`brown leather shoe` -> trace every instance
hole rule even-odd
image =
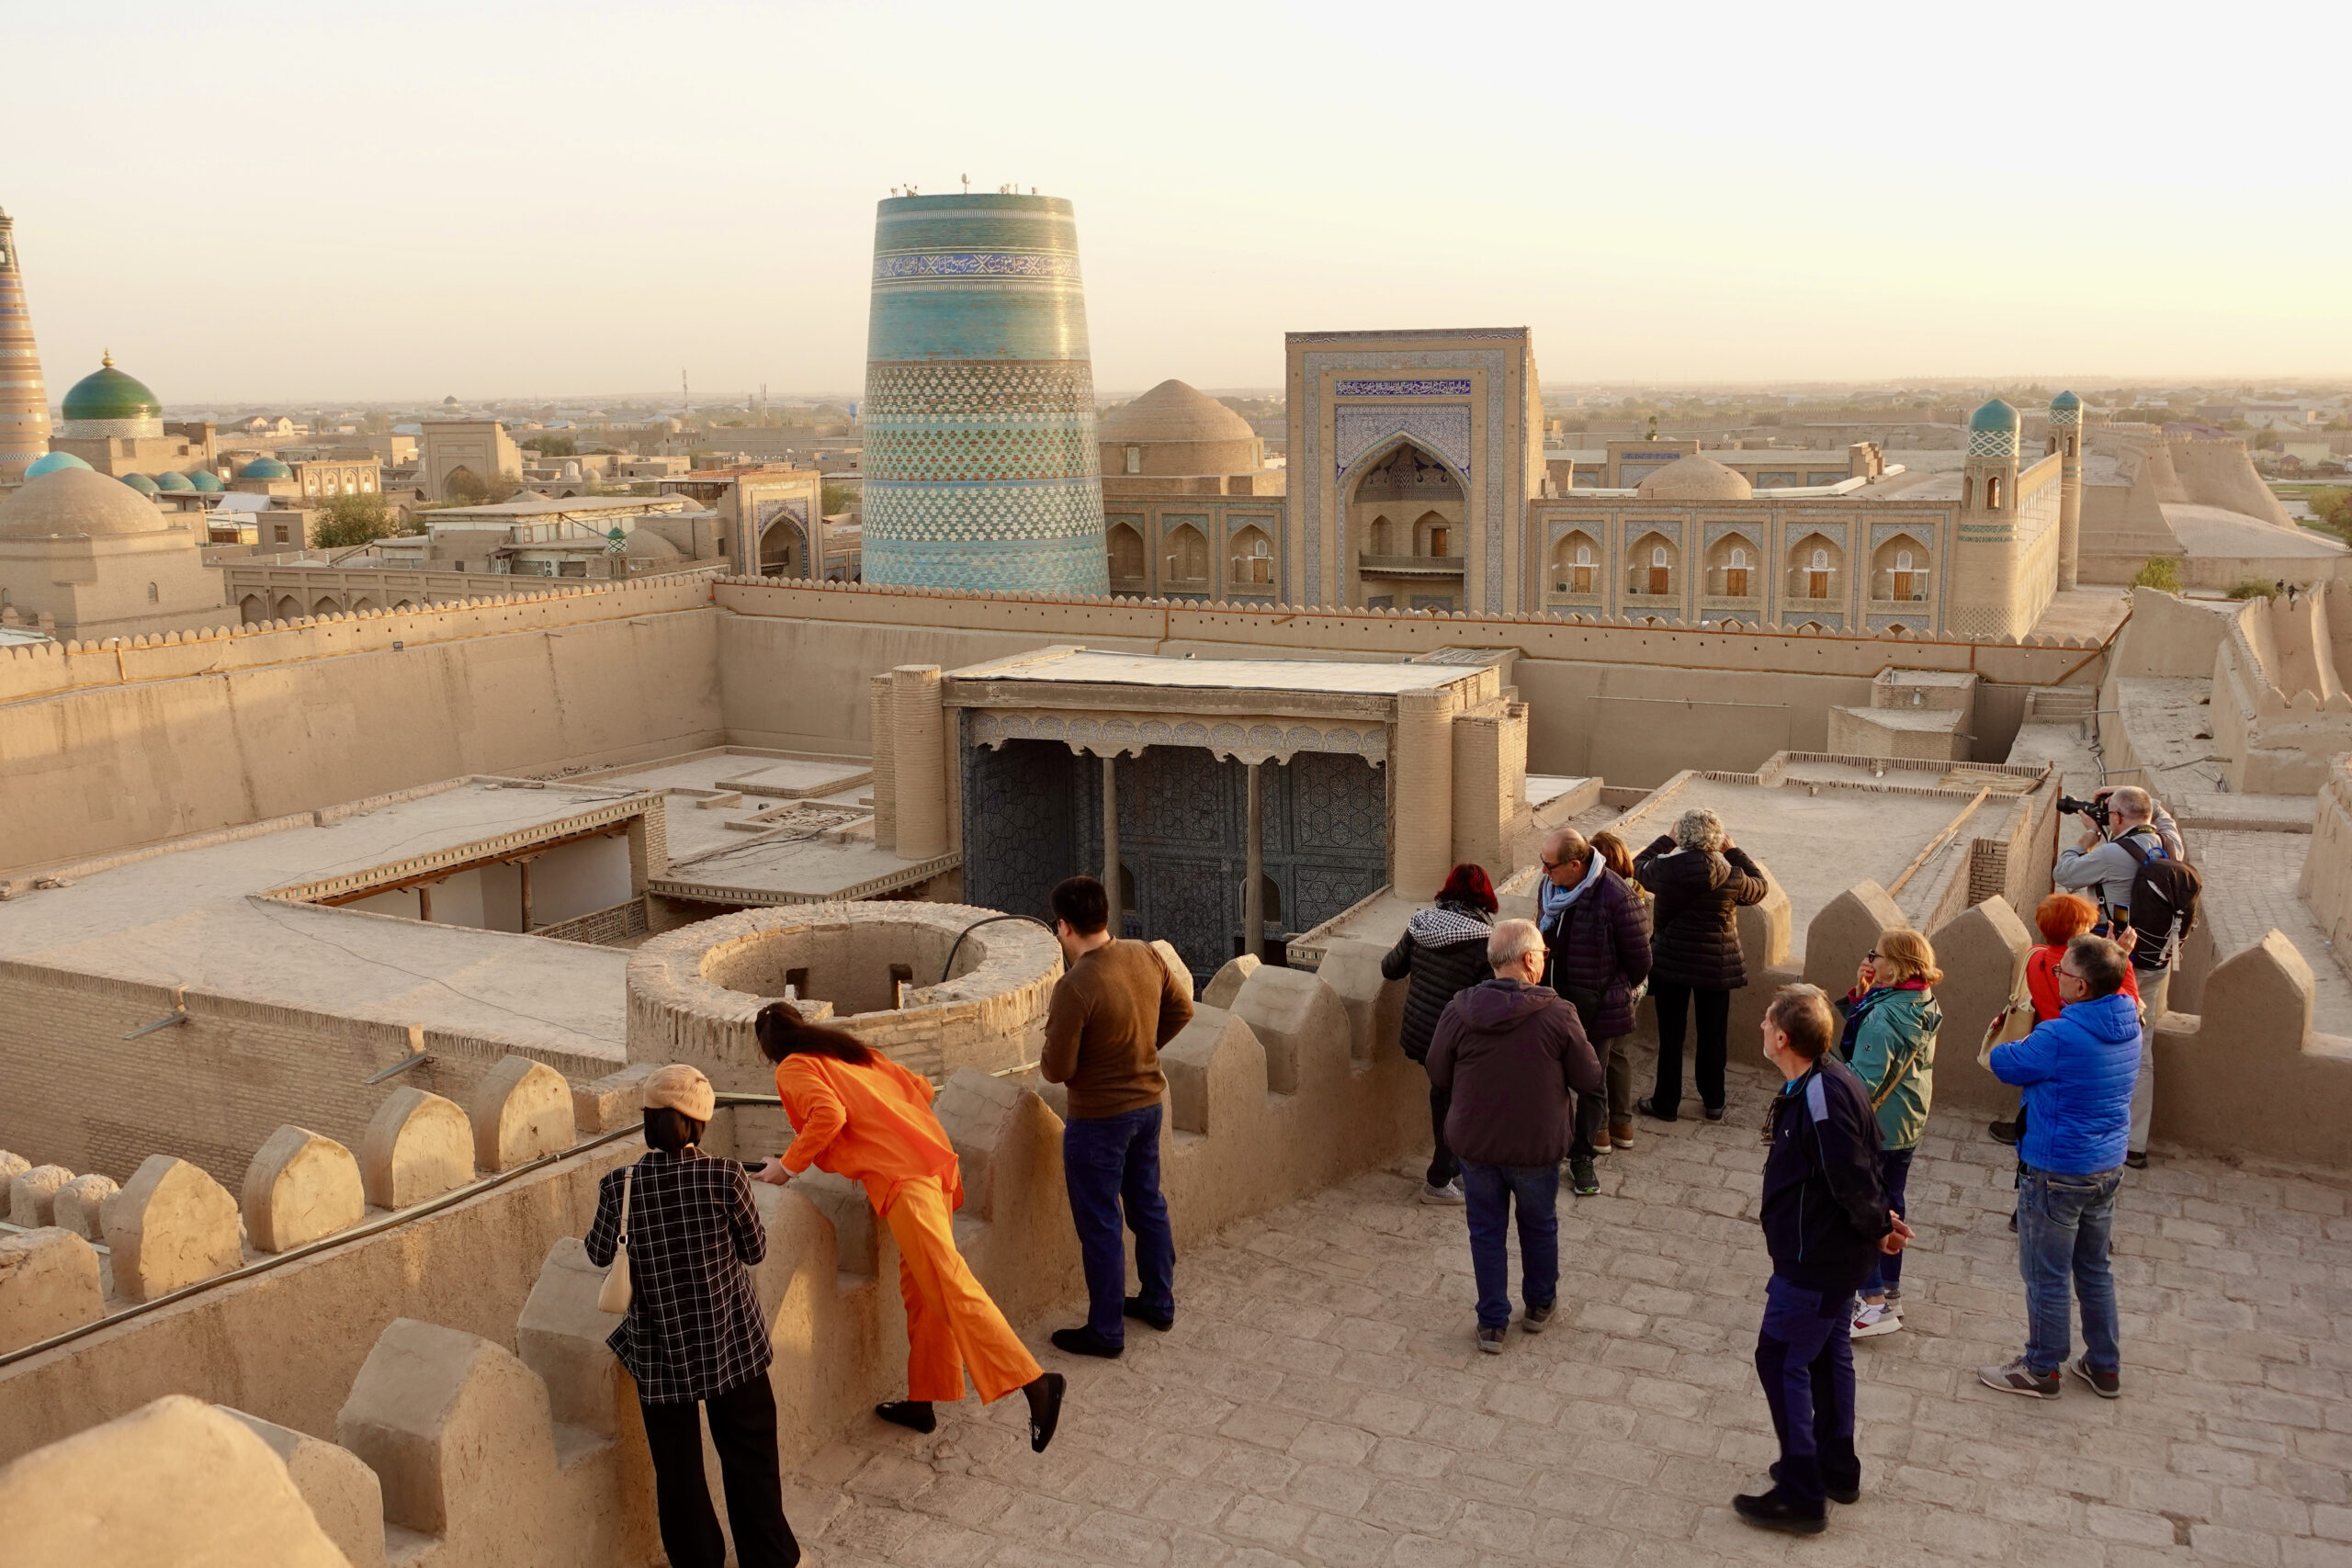
[[[1610,1129],[1610,1141],[1614,1147],[1622,1149],[1631,1149],[1634,1143],[1634,1129],[1632,1121],[1611,1122]]]

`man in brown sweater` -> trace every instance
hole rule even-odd
[[[1111,936],[1106,890],[1095,878],[1076,875],[1055,886],[1049,900],[1067,968],[1051,998],[1040,1069],[1046,1081],[1067,1084],[1069,1099],[1063,1149],[1067,1185],[1091,1299],[1089,1323],[1052,1333],[1052,1344],[1067,1352],[1110,1358],[1124,1350],[1124,1317],[1136,1317],[1163,1331],[1173,1325],[1173,1236],[1159,1184],[1159,1149],[1166,1084],[1158,1053],[1192,1019],[1193,1004],[1155,948]],[[1139,1295],[1126,1296],[1122,1223],[1135,1232]]]

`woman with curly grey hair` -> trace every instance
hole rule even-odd
[[[1650,986],[1656,1007],[1658,1043],[1654,1095],[1637,1102],[1642,1114],[1662,1121],[1677,1120],[1682,1090],[1682,1049],[1687,1018],[1696,1014],[1695,1081],[1707,1119],[1721,1120],[1724,1109],[1727,1020],[1730,992],[1747,985],[1735,910],[1762,901],[1770,888],[1762,871],[1733,843],[1717,815],[1699,807],[1681,814],[1671,835],[1661,835],[1635,856],[1635,878],[1655,896]]]

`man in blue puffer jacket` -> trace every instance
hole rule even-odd
[[[2119,1313],[2109,1256],[2114,1201],[2124,1167],[2133,1087],[2140,1065],[2139,1008],[2121,990],[2130,962],[2120,945],[2086,933],[2072,939],[2054,976],[2063,1010],[2019,1041],[1994,1047],[1986,1064],[2000,1081],[2023,1087],[2029,1126],[2018,1151],[2025,1168],[2018,1192],[2019,1263],[2029,1302],[2029,1339],[2023,1355],[2005,1365],[1978,1370],[1988,1387],[2030,1397],[2058,1397],[2062,1365],[2106,1399],[2120,1396]],[[2069,1363],[2069,1278],[2080,1305],[2086,1354]]]

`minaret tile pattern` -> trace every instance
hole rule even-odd
[[[864,423],[863,576],[867,582],[987,590],[1103,594],[1109,586],[1089,342],[1071,203],[1062,199],[1001,193],[895,197],[878,203]]]
[[[26,468],[49,451],[51,425],[39,355],[20,274],[12,220],[0,211],[0,486],[21,482]]]

